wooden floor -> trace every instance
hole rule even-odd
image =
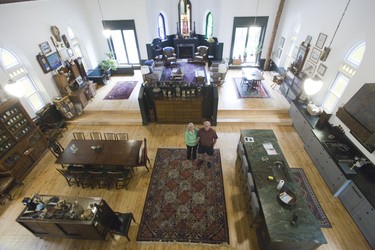
[[[35,237],[24,228],[14,221],[24,207],[20,201],[25,197],[37,194],[48,194],[90,196],[102,196],[115,211],[130,211],[134,213],[136,221],[140,221],[151,173],[142,168],[136,171],[128,190],[82,189],[74,186],[70,187],[54,168],[60,167],[54,163],[55,159],[51,153],[47,152],[41,160],[20,186],[13,190],[14,200],[0,207],[0,249],[180,249],[247,249],[254,250],[259,248],[255,231],[248,226],[243,196],[240,191],[235,170],[236,147],[241,129],[273,129],[290,167],[303,168],[312,187],[333,228],[322,228],[322,230],[329,244],[323,245],[318,249],[370,249],[368,244],[338,198],[334,198],[313,163],[308,156],[298,135],[293,127],[282,119],[277,122],[279,118],[272,120],[272,116],[277,117],[287,111],[288,104],[277,91],[270,88],[270,81],[265,82],[273,97],[266,99],[237,99],[235,94],[231,77],[241,75],[240,70],[229,70],[226,82],[219,90],[219,113],[217,131],[219,139],[216,145],[221,151],[229,229],[230,245],[213,245],[178,243],[152,243],[136,242],[136,236],[139,225],[133,223],[130,230],[130,243],[123,237],[118,237],[104,241],[93,241],[58,239],[40,239]],[[90,131],[113,132],[127,132],[132,139],[148,138],[149,156],[153,165],[157,148],[162,147],[185,147],[183,134],[185,125],[162,125],[154,124],[147,126],[117,118],[117,114],[128,111],[135,120],[138,114],[137,93],[141,79],[140,71],[136,71],[135,77],[112,78],[110,84],[99,89],[95,100],[89,104],[85,110],[85,115],[70,124],[61,141],[62,145],[66,145],[72,138],[72,131],[84,131],[87,135]],[[138,84],[129,100],[115,101],[101,101],[117,80],[139,80]],[[247,117],[244,122],[238,118],[247,113],[253,115],[254,119]],[[237,116],[236,120],[232,118],[230,109]],[[261,118],[266,113],[270,121]],[[109,125],[113,119],[113,125]],[[265,73],[267,79],[269,74]],[[85,119],[87,113],[89,118]]]

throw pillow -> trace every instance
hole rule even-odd
[[[152,66],[154,62],[154,60],[146,60],[144,63],[144,65],[148,66]]]

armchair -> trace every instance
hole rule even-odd
[[[195,54],[194,59],[197,61],[204,62],[206,60],[208,51],[208,47],[202,45],[197,47],[197,52]]]
[[[177,61],[176,54],[174,52],[174,48],[172,47],[164,47],[163,49],[163,53],[166,64],[168,65],[172,62],[176,62]]]

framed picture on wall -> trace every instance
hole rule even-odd
[[[310,56],[310,60],[315,63],[317,63],[318,62],[320,57],[321,52],[322,51],[318,50],[315,46],[312,51]]]
[[[45,41],[45,42],[39,44],[39,47],[42,53],[45,55],[51,52],[52,51],[50,46],[48,42],[49,41]]]
[[[327,38],[327,35],[326,35],[322,33],[319,34],[319,35],[315,46],[320,49],[322,49],[324,45]]]
[[[311,62],[312,61],[307,61],[304,68],[305,73],[310,76],[313,76],[316,66],[316,65]]]
[[[318,68],[317,71],[317,73],[321,75],[321,76],[325,76],[324,75],[326,71],[327,67],[321,63]]]
[[[305,44],[308,46],[310,43],[312,39],[313,38],[309,35],[308,34],[305,40]]]

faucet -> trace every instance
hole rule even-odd
[[[354,158],[354,162],[351,168],[349,169],[353,169],[355,166],[359,168],[368,163],[371,163],[371,161],[363,157],[359,158],[361,157],[355,156]]]

